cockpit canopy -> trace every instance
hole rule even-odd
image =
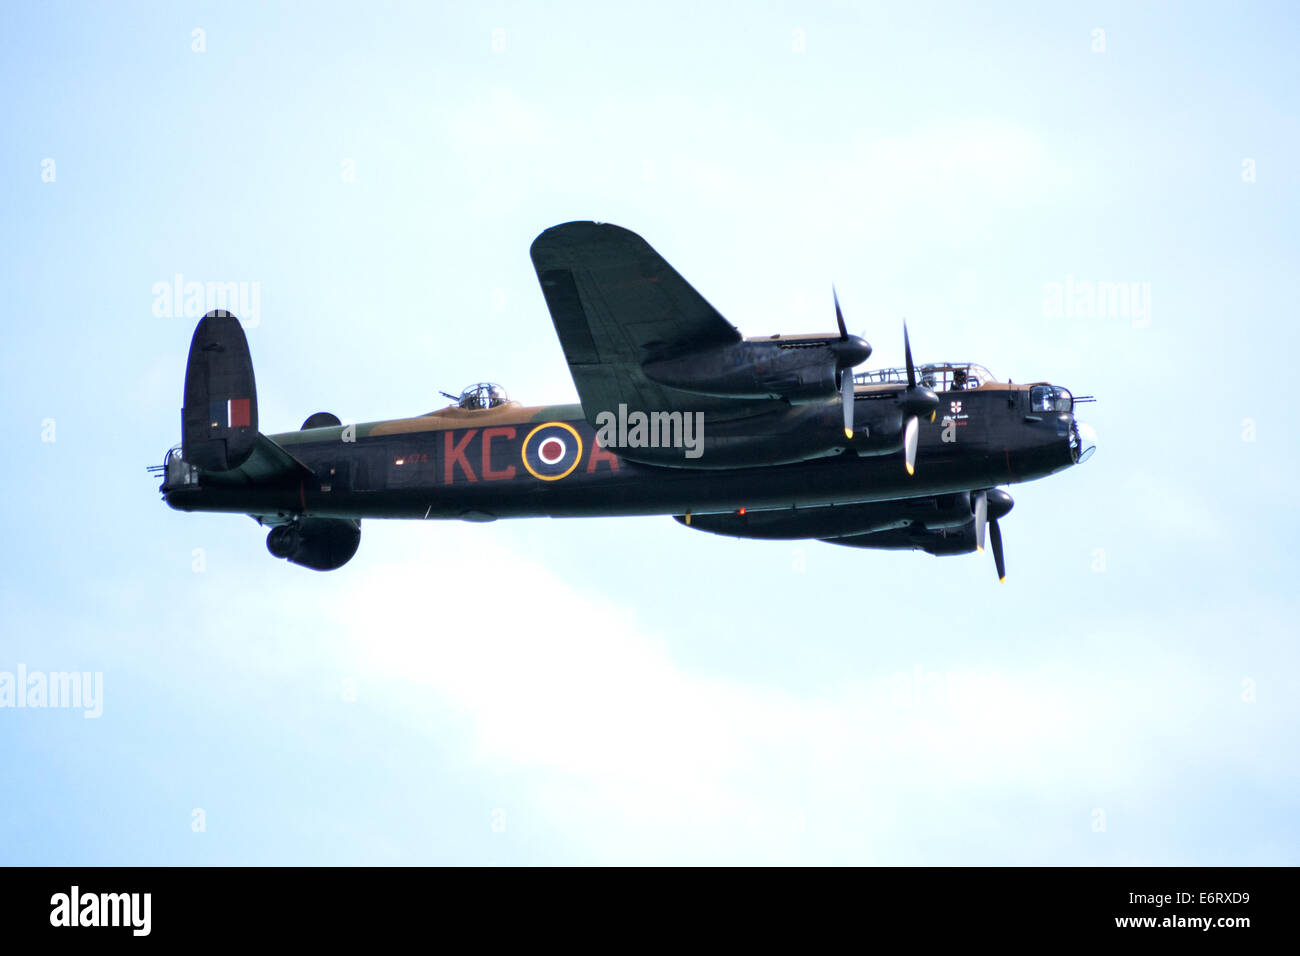
[[[503,388],[495,383],[483,382],[470,385],[463,389],[457,401],[458,407],[462,409],[487,409],[506,404],[509,400],[507,394]]]
[[[974,363],[937,362],[915,366],[916,382],[938,392],[967,390],[979,388],[982,384],[996,380],[989,369]],[[890,368],[857,373],[853,376],[855,384],[867,385],[890,384],[907,384],[906,368]]]
[[[1073,397],[1069,390],[1062,387],[1050,385],[1037,385],[1030,388],[1030,407],[1033,412],[1072,412]]]

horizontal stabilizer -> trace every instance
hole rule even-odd
[[[268,486],[273,485],[294,485],[311,478],[312,472],[283,447],[267,436],[256,433],[251,452],[238,466],[222,472],[206,472],[203,477],[204,484],[212,486],[243,485]]]

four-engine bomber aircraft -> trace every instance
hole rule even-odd
[[[507,517],[670,515],[692,529],[754,539],[816,539],[856,548],[919,549],[938,556],[982,550],[988,533],[1000,579],[1006,575],[998,520],[1010,510],[1013,499],[996,485],[1042,478],[1086,459],[1096,447],[1090,428],[1075,421],[1072,393],[1052,384],[1011,385],[970,362],[914,365],[904,328],[906,368],[853,374],[872,347],[847,329],[836,298],[837,334],[745,338],[639,236],[615,225],[575,221],[545,230],[531,246],[532,260],[582,404],[524,407],[491,383],[469,387],[452,406],[414,417],[344,426],[336,415],[317,411],[296,432],[262,435],[248,343],[238,319],[222,310],[203,316],[193,335],[185,378],[181,443],[166,454],[160,492],[178,510],[244,513],[270,528],[266,544],[272,555],[318,571],[339,568],[357,552],[362,517],[491,521]]]

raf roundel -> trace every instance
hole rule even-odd
[[[525,437],[522,448],[522,460],[527,471],[535,477],[544,481],[553,481],[566,477],[577,467],[582,455],[582,442],[576,430],[567,423],[549,422],[537,426]]]

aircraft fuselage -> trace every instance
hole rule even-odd
[[[1072,464],[1071,413],[1030,413],[1027,386],[991,384],[975,390],[941,393],[941,409],[934,422],[922,422],[915,476],[906,474],[899,454],[860,455],[851,450],[782,465],[710,469],[650,465],[632,460],[638,450],[602,447],[579,405],[452,410],[414,418],[355,425],[306,429],[269,436],[313,474],[270,486],[199,481],[195,484],[164,483],[167,504],[179,510],[336,517],[492,520],[498,518],[698,514],[887,500],[956,492],[1045,477]],[[836,405],[827,406],[824,426],[830,434],[838,429]],[[808,415],[798,406],[790,414]]]

